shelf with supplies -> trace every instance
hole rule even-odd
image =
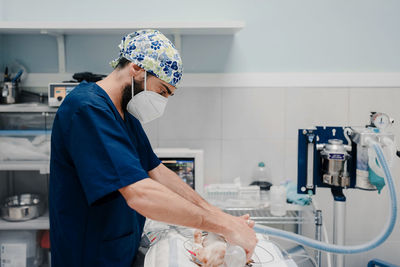
[[[49,215],[47,211],[44,215],[34,219],[26,221],[20,222],[16,222],[6,221],[2,219],[0,219],[0,230],[47,230],[50,228],[49,223]]]
[[[0,146],[2,149],[0,152],[0,171],[38,171],[42,174],[49,174],[50,156],[50,145],[51,127],[57,108],[52,108],[47,105],[38,103],[22,103],[18,104],[0,104]]]
[[[40,255],[46,251],[41,245],[42,238],[47,235],[50,228],[49,212],[45,210],[47,205],[50,167],[50,142],[53,122],[58,109],[39,102],[24,102],[30,98],[21,96],[16,99],[17,104],[0,104],[0,196],[1,206],[0,229],[0,243],[5,244],[19,245],[24,249],[17,255],[23,260],[23,251],[37,251],[31,255]],[[27,267],[30,262],[37,261],[39,266],[45,266],[49,261],[45,258],[43,265],[38,261],[43,259],[37,256],[33,257],[26,256]],[[12,259],[12,253],[6,251],[2,253],[2,260]],[[15,261],[9,263],[19,265]]]
[[[53,107],[49,107],[49,106],[45,104],[35,103],[20,103],[18,104],[0,104],[0,113],[21,113],[19,112],[26,113],[40,113],[44,112],[51,113],[56,113],[58,109],[58,108]]]

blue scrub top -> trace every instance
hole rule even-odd
[[[84,82],[76,87],[65,99],[56,114],[52,130],[51,149],[49,202],[50,218],[50,233],[52,260],[52,266],[75,266],[131,266],[139,245],[144,224],[145,218],[128,206],[118,189],[134,183],[148,177],[148,172],[159,165],[160,161],[154,153],[146,135],[139,121],[126,111],[124,121],[106,92],[96,84]]]

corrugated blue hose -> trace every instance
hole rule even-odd
[[[397,212],[397,200],[394,183],[387,163],[381,147],[378,143],[371,141],[370,144],[374,149],[385,174],[390,196],[390,211],[389,218],[384,229],[377,237],[366,243],[359,245],[346,246],[329,244],[322,242],[296,234],[273,228],[256,224],[254,228],[255,232],[290,240],[315,249],[332,253],[341,254],[352,254],[364,252],[375,248],[383,243],[393,231],[396,222]]]

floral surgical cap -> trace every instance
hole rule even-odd
[[[119,57],[111,62],[109,63],[114,69],[118,64],[119,60],[123,57],[127,59],[145,70],[149,73],[174,86],[177,86],[181,79],[183,70],[182,61],[178,51],[170,40],[157,30],[141,30],[125,35],[119,45],[120,51]]]

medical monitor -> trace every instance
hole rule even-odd
[[[203,161],[203,150],[198,150],[182,148],[158,148],[153,150],[164,165],[173,171],[185,182],[197,192],[201,195],[203,195],[204,180]]]

